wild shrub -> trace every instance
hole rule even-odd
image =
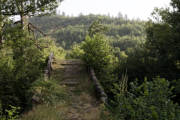
[[[113,56],[111,52],[111,48],[106,39],[104,35],[98,34],[94,35],[93,37],[87,36],[85,40],[82,44],[82,48],[84,52],[83,60],[87,63],[88,66],[90,66],[95,69],[96,73],[99,74],[105,70],[105,69],[109,67],[109,66],[113,61]]]
[[[28,33],[17,26],[15,27],[11,27],[7,28],[7,31],[4,37],[5,41],[3,46],[0,50],[0,98],[2,106],[2,112],[4,113],[8,113],[4,110],[9,109],[9,105],[16,107],[20,107],[22,111],[26,109],[31,106],[32,90],[31,91],[32,83],[35,81],[41,76],[43,67],[42,65],[44,62],[42,58],[42,52],[36,47],[35,42],[32,36],[31,37]]]
[[[7,113],[6,117],[5,115],[4,115],[2,114],[4,113],[0,112],[0,120],[15,120],[19,118],[19,112],[17,112],[21,109],[19,107],[9,106],[10,107],[8,111],[8,109],[4,111],[8,112]],[[0,108],[1,110],[1,105]]]
[[[71,49],[72,49],[67,56],[67,58],[79,59],[83,59],[82,58],[84,54],[84,53],[83,49],[81,49],[81,44],[74,44]]]
[[[157,77],[157,78],[152,79],[154,80],[149,82],[150,81],[145,80],[142,84],[138,85],[136,82],[132,83],[131,82],[131,87],[129,91],[125,92],[116,92],[116,97],[115,101],[113,101],[115,107],[109,107],[110,111],[111,109],[112,114],[110,118],[113,120],[179,120],[180,118],[180,107],[171,100],[173,96],[172,92],[173,88],[171,86],[170,88],[170,83],[165,79]],[[121,88],[121,84],[119,87]],[[114,92],[116,91],[115,89]]]
[[[82,44],[82,48],[84,52],[82,59],[84,60],[88,67],[94,68],[96,75],[104,88],[107,94],[110,94],[110,90],[112,86],[113,81],[115,80],[115,76],[113,73],[115,67],[115,63],[116,59],[113,54],[112,52],[112,48],[111,48],[107,39],[104,35],[100,34],[96,34],[91,37],[89,36],[87,36],[85,40]]]

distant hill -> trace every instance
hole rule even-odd
[[[130,20],[124,17],[116,18],[118,17],[114,18],[108,16],[94,15],[90,15],[84,16],[82,15],[77,17],[73,17],[58,15],[53,16],[35,17],[34,17],[30,19],[31,23],[32,23],[37,26],[43,31],[47,34],[56,39],[56,42],[60,44],[63,48],[68,49],[74,44],[83,41],[87,33],[87,31],[90,25],[96,20],[100,19],[104,25],[108,27],[108,30],[106,34],[108,36],[114,47],[118,47],[119,41],[124,41],[128,42],[133,40],[131,39],[136,39],[136,43],[144,39],[145,33],[144,27],[145,23],[144,21],[136,20]]]

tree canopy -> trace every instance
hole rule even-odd
[[[24,16],[28,16],[41,15],[50,13],[56,10],[55,9],[57,6],[58,8],[58,2],[63,1],[61,0],[1,0],[0,3],[1,15],[7,16],[11,16],[20,15],[22,24],[23,24],[23,18]]]

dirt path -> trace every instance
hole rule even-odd
[[[84,65],[84,63],[79,60],[66,60],[64,61],[56,61],[56,64],[53,65],[53,69],[54,71],[52,77],[54,77],[59,80],[59,84],[63,85],[66,87],[66,91],[69,97],[69,99],[67,102],[66,106],[58,109],[62,109],[63,113],[63,119],[66,120],[100,120],[100,105],[94,94],[92,83],[86,71],[86,69]]]

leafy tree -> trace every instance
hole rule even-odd
[[[178,67],[178,64],[180,60],[179,52],[180,48],[180,43],[179,41],[180,35],[179,31],[180,29],[179,25],[180,23],[179,21],[180,17],[179,13],[180,7],[179,8],[180,1],[176,0],[172,0],[171,3],[172,8],[173,6],[173,11],[172,11],[168,9],[156,9],[156,11],[154,13],[158,14],[161,19],[161,22],[159,23],[153,22],[149,22],[146,30],[147,32],[147,40],[146,45],[149,50],[151,55],[156,58],[157,58],[158,66],[157,66],[160,73],[168,75],[164,77],[169,77],[172,79],[176,79],[180,77],[178,74],[180,70]]]
[[[179,3],[180,5],[180,1],[176,0],[171,0],[171,4],[172,10],[165,8],[167,9],[156,9],[154,13],[161,21],[151,22],[149,22],[146,30],[147,32],[147,38],[146,47],[148,50],[153,59],[156,59],[155,63],[156,73],[157,74],[158,74],[162,77],[168,78],[171,82],[175,79],[177,80],[175,84],[176,88],[175,90],[176,92],[176,96],[175,101],[179,102],[180,94],[178,90],[179,88],[179,79],[180,75],[179,74],[180,70],[179,66],[180,56],[179,52],[180,50],[180,40],[179,42],[180,34],[179,32],[180,28],[180,13],[179,15],[180,8]],[[174,81],[170,83],[174,84]]]
[[[98,34],[103,34],[107,29],[107,27],[103,26],[105,25],[100,24],[100,20],[96,20],[98,21],[93,22],[89,28],[88,33],[90,34],[88,35],[92,37],[94,35],[100,33]]]
[[[2,15],[7,16],[11,16],[20,15],[21,19],[21,23],[23,26],[24,22],[24,17],[26,16],[30,16],[46,14],[52,12],[58,5],[57,6],[58,1],[63,1],[61,0],[1,0],[0,5],[1,11],[0,11]]]
[[[113,85],[114,82],[112,81],[116,80],[114,75],[113,72],[116,59],[112,53],[112,49],[107,40],[105,36],[101,34],[97,34],[92,37],[88,36],[87,36],[85,40],[82,44],[82,46],[81,48],[83,49],[84,53],[82,57],[82,59],[86,62],[87,66],[93,68],[95,71],[96,75],[103,86],[107,94],[111,94],[111,92],[110,90]]]
[[[95,35],[91,38],[92,37],[87,36],[85,40],[82,44],[82,48],[84,52],[83,60],[88,64],[86,65],[93,67],[96,71],[97,73],[101,73],[103,69],[105,69],[112,61],[111,47],[110,47],[108,43],[105,39],[103,35],[97,34]]]
[[[44,62],[43,52],[37,48],[37,44],[33,37],[24,29],[21,28],[25,26],[25,17],[27,16],[42,15],[53,12],[58,5],[58,1],[62,0],[1,0],[0,3],[0,42],[1,46],[0,51],[0,85],[1,83],[0,90],[0,99],[2,108],[1,111],[2,114],[8,115],[7,110],[8,112],[11,108],[10,106],[20,107],[19,113],[22,112],[32,105],[32,83],[38,79],[41,75],[44,68]],[[13,25],[12,21],[8,19],[6,21],[5,17],[14,16],[19,14],[20,18],[21,25]]]
[[[27,32],[19,28],[21,27],[19,26],[13,28],[11,27],[6,31],[5,38],[6,40],[3,47],[0,51],[0,85],[1,83],[0,90],[0,99],[2,107],[2,110],[3,114],[7,112],[4,110],[12,109],[8,107],[11,105],[16,107],[20,107],[22,111],[26,109],[31,106],[31,102],[32,94],[31,87],[32,83],[40,77],[42,68],[43,68],[42,64],[43,64],[42,54],[40,50],[34,45],[35,41],[31,40],[34,39],[30,36],[29,36]]]

